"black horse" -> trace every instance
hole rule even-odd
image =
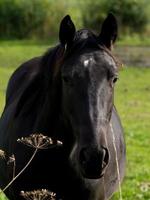
[[[105,200],[110,198],[113,193],[117,190],[120,178],[121,182],[124,176],[125,162],[125,147],[121,123],[113,102],[114,86],[118,76],[118,67],[117,62],[111,52],[111,48],[117,37],[117,21],[113,15],[109,14],[103,23],[101,32],[98,36],[86,29],[76,31],[71,19],[68,15],[61,21],[59,35],[60,41],[59,45],[51,49],[43,56],[34,58],[21,65],[10,78],[6,95],[6,105],[0,121],[0,149],[4,150],[9,158],[13,153],[16,158],[16,174],[23,168],[32,154],[32,149],[21,144],[17,144],[17,138],[28,136],[33,133],[42,133],[50,137],[54,140],[59,140],[63,142],[63,146],[39,151],[32,163],[26,170],[11,186],[6,193],[11,200],[21,199],[20,194],[21,190],[28,191],[43,188],[56,192],[57,196],[56,199],[71,200]],[[12,166],[9,166],[5,159],[0,164],[0,188],[3,188],[12,179]],[[119,166],[117,170],[117,162]]]

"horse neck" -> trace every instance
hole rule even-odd
[[[51,85],[44,90],[44,96],[41,101],[42,106],[40,108],[37,119],[35,125],[34,130],[50,136],[54,135],[55,133],[54,134],[56,127],[60,123],[61,115],[61,89],[59,83],[54,81]]]
[[[43,57],[41,61],[41,71],[43,74],[43,88],[44,88],[42,101],[41,102],[42,105],[39,111],[39,115],[36,121],[35,126],[35,131],[39,131],[44,133],[50,136],[55,135],[55,130],[57,126],[62,122],[60,122],[61,114],[61,86],[60,71],[61,63],[63,60],[64,53],[65,49],[60,45],[59,45],[47,52]]]

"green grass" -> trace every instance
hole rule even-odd
[[[20,64],[29,59],[35,56],[39,56],[46,52],[47,50],[57,42],[58,44],[58,38],[57,40],[53,38],[49,41],[43,41],[43,42],[31,40],[9,40],[11,41],[0,40],[0,67],[4,67],[17,68]]]
[[[150,46],[150,38],[147,33],[147,37],[146,35],[133,34],[131,35],[121,36],[117,42],[117,45],[121,46],[125,46],[123,45],[128,46]]]
[[[0,200],[8,200],[8,198],[4,195],[6,194],[2,193],[0,195]],[[1,189],[0,191],[1,192]]]
[[[150,200],[150,147],[149,149],[150,141],[149,133],[150,129],[150,68],[135,68],[131,67],[129,68],[125,68],[120,71],[120,77],[118,81],[116,86],[115,97],[115,103],[121,118],[125,132],[126,143],[127,149],[127,164],[126,175],[122,186],[123,200]],[[47,49],[48,45],[46,44],[41,44],[26,42],[21,44],[20,42],[6,42],[2,41],[4,42],[0,42],[0,113],[2,113],[4,103],[6,87],[8,80],[14,69],[20,65],[24,61],[34,56],[41,55]],[[119,200],[118,194],[113,197],[113,200]],[[4,200],[4,198],[0,196],[0,200]]]
[[[117,107],[120,114],[123,125],[125,131],[125,135],[127,148],[127,165],[126,176],[124,181],[122,185],[123,197],[124,200],[139,200],[137,199],[146,200],[150,200],[150,156],[150,147],[149,149],[150,139],[149,135],[150,127],[150,122],[149,124],[150,116],[150,69],[142,68],[144,69],[138,68],[127,68],[120,72],[120,81],[118,81],[116,89],[115,103]],[[115,199],[117,199],[115,195]]]
[[[4,68],[0,67],[0,112],[1,114],[4,106],[5,100],[5,95],[7,82],[14,69],[10,68]]]

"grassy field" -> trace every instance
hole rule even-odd
[[[139,200],[137,199],[146,200],[150,200],[150,156],[149,158],[150,150],[149,146],[150,142],[150,136],[149,138],[150,129],[150,122],[149,124],[150,116],[150,69],[132,68],[125,68],[120,73],[120,81],[118,81],[116,89],[115,103],[117,107],[120,114],[125,132],[126,143],[127,147],[127,164],[126,177],[122,186],[123,196],[123,200]],[[116,197],[113,199],[117,199]]]
[[[126,67],[120,71],[120,77],[118,82],[116,86],[115,97],[115,103],[121,118],[125,132],[126,143],[127,149],[127,163],[126,176],[122,185],[123,200],[150,200],[150,147],[149,149],[150,141],[150,136],[149,138],[150,130],[150,68],[142,68]],[[43,45],[25,42],[19,43],[20,42],[13,43],[14,45],[10,42],[0,42],[0,113],[2,112],[4,105],[4,99],[6,88],[7,83],[10,76],[16,67],[21,63],[30,58],[34,56],[41,55],[48,47],[47,43]],[[119,200],[118,193],[111,199],[115,200]],[[4,198],[0,196],[0,200],[4,200]]]

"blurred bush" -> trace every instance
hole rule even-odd
[[[145,10],[147,6],[147,1],[145,0],[140,1],[136,0],[93,0],[78,0],[80,1],[72,0],[10,0],[0,0],[0,38],[10,39],[15,38],[47,38],[58,35],[59,24],[61,20],[66,14],[70,14],[77,28],[85,27],[90,28],[99,32],[100,28],[100,25],[106,16],[109,11],[113,12],[117,17],[121,28],[121,32],[128,35],[133,32],[144,32],[145,27],[147,23],[147,16]]]
[[[112,12],[118,18],[119,26],[120,27],[122,28],[119,30],[125,34],[129,34],[134,32],[138,32],[140,33],[145,31],[145,28],[148,22],[148,19],[145,10],[147,3],[146,1],[128,0],[108,0],[110,1],[104,0],[96,0],[94,1],[88,0],[87,4],[84,5],[82,9],[83,9],[82,15],[83,17],[83,22],[85,26],[90,27],[94,30],[99,31],[101,22],[103,21],[106,16],[108,12]]]
[[[35,37],[35,36],[40,38],[42,37],[46,37],[50,34],[51,35],[56,34],[58,28],[57,28],[61,18],[64,16],[65,12],[63,1],[59,0],[55,1],[56,0],[0,0],[0,37],[3,38],[3,37],[8,38],[22,38]]]

